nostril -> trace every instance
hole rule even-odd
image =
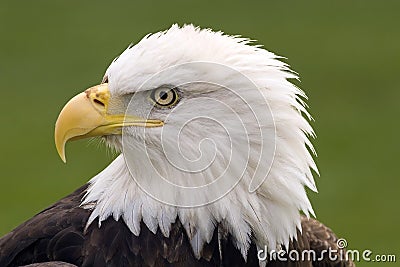
[[[101,101],[97,99],[92,100],[97,104],[101,105],[101,106],[105,107],[105,104]]]

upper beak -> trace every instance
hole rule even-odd
[[[98,136],[122,134],[122,126],[132,126],[153,127],[162,126],[163,122],[159,120],[150,120],[124,114],[118,114],[114,115],[108,114],[108,109],[110,98],[110,94],[107,82],[90,88],[72,98],[64,107],[60,113],[56,122],[55,129],[55,144],[59,155],[64,162],[66,162],[65,151],[65,145],[68,140],[75,140],[90,137]]]

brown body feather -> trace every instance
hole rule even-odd
[[[240,253],[233,244],[231,236],[225,234],[222,240],[218,240],[218,226],[210,243],[205,245],[198,260],[194,255],[187,236],[180,222],[176,221],[171,228],[170,237],[165,237],[158,231],[154,235],[142,222],[140,236],[134,236],[122,220],[116,221],[111,217],[104,221],[100,228],[94,223],[84,232],[86,224],[91,211],[79,207],[87,186],[83,187],[41,212],[0,239],[0,266],[21,266],[31,264],[32,267],[59,266],[119,266],[194,266],[259,266],[256,247],[253,243],[249,249],[247,262],[244,261]],[[291,243],[289,248],[299,250],[312,249],[319,255],[321,251],[330,247],[335,250],[337,238],[331,230],[317,221],[302,217],[302,234],[298,233],[297,241]],[[269,261],[266,266],[354,266],[352,262],[342,261],[333,262],[325,259],[317,262],[306,261],[298,262],[288,262]]]

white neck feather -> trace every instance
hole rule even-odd
[[[154,234],[159,229],[167,238],[172,224],[179,219],[184,227],[188,236],[191,241],[194,253],[198,258],[205,242],[210,242],[216,226],[220,224],[233,236],[237,247],[245,259],[251,242],[255,242],[258,247],[267,246],[269,250],[275,249],[280,245],[287,245],[291,239],[296,237],[296,230],[301,229],[299,209],[307,215],[314,214],[310,203],[307,197],[304,185],[316,191],[309,166],[316,168],[304,144],[308,142],[305,134],[296,126],[290,127],[283,121],[277,121],[277,143],[275,157],[268,178],[255,193],[249,193],[248,188],[251,178],[250,174],[246,173],[243,178],[232,191],[222,198],[215,202],[202,207],[192,208],[180,208],[167,205],[154,199],[141,190],[132,177],[125,162],[124,154],[119,155],[108,167],[92,179],[86,195],[83,201],[82,206],[93,210],[87,224],[89,225],[97,219],[100,228],[102,222],[112,215],[115,220],[123,219],[133,234],[139,235],[141,220]],[[140,165],[141,172],[134,175],[143,175],[144,166]],[[299,122],[305,123],[304,130],[308,124],[304,119]],[[298,112],[293,109],[296,114],[301,117]]]

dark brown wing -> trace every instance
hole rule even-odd
[[[275,254],[275,260],[270,260],[266,266],[271,267],[283,266],[288,267],[352,267],[356,265],[350,260],[346,260],[345,250],[338,248],[337,243],[338,239],[331,229],[330,229],[318,221],[313,219],[302,216],[301,220],[302,228],[302,234],[298,230],[297,240],[290,242],[288,251],[284,249],[283,254],[279,255]]]
[[[17,266],[40,262],[55,261],[62,261],[78,265],[82,260],[81,248],[84,242],[83,230],[90,212],[86,210],[79,208],[79,204],[87,186],[83,186],[68,196],[41,212],[0,239],[0,266]]]
[[[324,225],[318,221],[313,219],[309,219],[303,216],[302,219],[302,230],[303,228],[302,240],[309,243],[310,249],[316,252],[317,260],[313,262],[313,266],[319,267],[320,266],[351,267],[356,265],[352,261],[346,259],[346,252],[344,247],[338,247],[338,237],[334,234],[332,230]]]

